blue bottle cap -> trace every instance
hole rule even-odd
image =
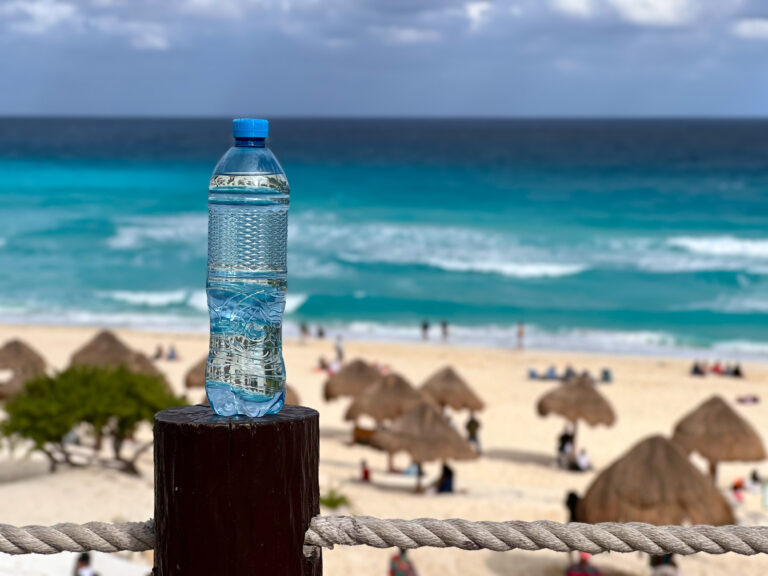
[[[267,138],[269,125],[268,120],[264,119],[243,118],[233,119],[233,134],[234,138]]]

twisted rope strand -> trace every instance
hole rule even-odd
[[[11,554],[53,554],[64,551],[80,552],[93,551],[107,552],[128,551],[142,551],[152,549],[155,541],[154,522],[150,521],[141,523],[124,523],[114,524],[99,522],[92,522],[82,525],[67,523],[58,524],[50,527],[36,525],[19,527],[4,524],[0,524],[0,552]]]
[[[547,521],[525,522],[472,522],[461,519],[438,520],[432,519],[401,520],[366,517],[319,516],[313,518],[305,537],[305,553],[311,553],[318,547],[331,548],[335,545],[366,545],[379,548],[398,547],[409,549],[428,546],[442,548],[452,547],[468,550],[490,549],[495,551],[548,549],[563,552],[573,550],[595,553],[610,551],[626,553],[636,551],[657,555],[668,553],[687,555],[699,552],[718,554],[729,552],[745,555],[768,553],[768,527],[724,526],[655,526],[641,523],[563,524]],[[11,554],[50,554],[66,551],[80,552],[89,551],[114,552],[123,550],[140,551],[152,549],[155,541],[154,522],[113,524],[93,522],[82,525],[66,523],[49,527],[41,526],[17,527],[0,523],[0,552]]]
[[[686,555],[702,552],[713,554],[732,552],[743,555],[768,553],[768,527],[720,526],[656,526],[639,523],[563,524],[547,521],[525,522],[472,522],[460,519],[439,520],[431,519],[402,520],[365,517],[320,516],[313,518],[304,544],[331,548],[335,545],[366,545],[379,548],[398,547],[409,549],[425,546],[444,548],[454,547],[466,550],[490,549],[495,551],[548,549],[562,552],[575,550],[593,553],[640,551],[656,555],[671,553]]]

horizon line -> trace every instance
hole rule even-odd
[[[337,120],[346,121],[350,120],[371,121],[409,121],[418,120],[443,121],[619,121],[768,121],[768,115],[601,115],[465,115],[316,115],[292,114],[230,115],[161,115],[157,114],[93,115],[67,114],[0,114],[0,120],[164,120],[193,121],[210,120],[228,120],[241,117],[261,117],[277,120]]]

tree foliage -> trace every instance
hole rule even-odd
[[[155,412],[184,403],[181,399],[174,397],[159,378],[129,371],[125,368],[110,369],[82,366],[71,368],[54,376],[44,376],[28,382],[22,391],[7,402],[5,409],[8,416],[1,429],[5,435],[28,439],[50,459],[52,471],[62,462],[76,465],[65,439],[79,424],[89,424],[97,439],[97,450],[102,437],[111,437],[114,449],[114,459],[125,471],[137,473],[135,464],[138,457],[148,446],[137,449],[129,460],[123,457],[122,450],[125,440],[132,436],[141,422],[152,422]]]

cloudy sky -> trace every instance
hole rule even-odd
[[[262,115],[601,116],[712,116],[768,115],[768,0],[73,0],[0,0],[0,114],[27,115]]]

